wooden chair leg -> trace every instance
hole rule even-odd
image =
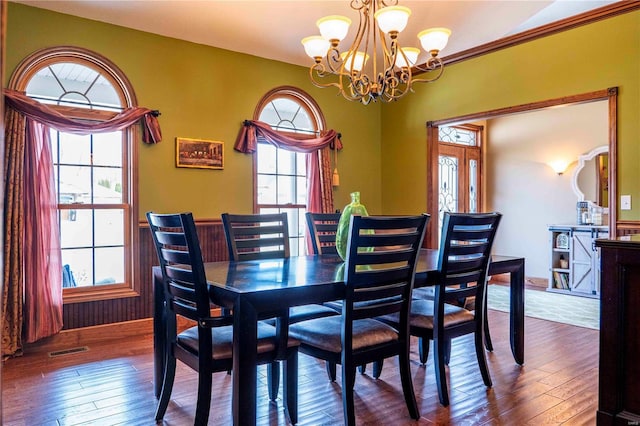
[[[336,365],[334,362],[326,361],[326,369],[328,377],[331,382],[335,382],[336,380]]]
[[[355,366],[350,368],[348,366],[342,365],[342,395],[343,405],[344,421],[346,426],[356,426],[355,419],[354,394],[354,390],[356,370]]]
[[[380,377],[382,370],[384,362],[384,359],[380,359],[380,360],[374,362],[373,365],[373,376],[376,380],[377,379]]]
[[[448,406],[449,402],[445,366],[445,339],[436,337],[434,340],[434,363],[439,397],[440,403],[444,406]]]
[[[430,339],[429,339],[421,337],[419,339],[419,355],[421,364],[424,365],[427,363],[427,360],[429,352],[429,345]]]
[[[489,352],[493,351],[493,347],[491,338],[489,330],[488,320],[487,313],[487,306],[485,302],[484,313],[484,341],[485,347]]]
[[[483,344],[483,339],[482,334],[479,329],[475,334],[474,338],[475,342],[475,346],[477,359],[480,370],[484,383],[488,387],[492,387],[492,382],[488,368]]]
[[[298,354],[297,350],[292,352],[284,362],[284,366],[283,393],[285,413],[287,414],[291,423],[293,424],[297,423],[298,415]]]
[[[276,401],[278,393],[279,386],[280,370],[278,361],[275,361],[267,365],[267,373],[268,389],[269,399],[272,401]]]
[[[451,352],[451,339],[445,339],[445,358],[444,358],[446,366],[447,365],[449,365]]]
[[[401,381],[405,400],[411,417],[416,420],[420,417],[419,411],[412,383],[409,359],[408,353],[405,355],[399,355],[399,362]],[[375,362],[374,365],[374,370],[375,372],[375,367],[379,362],[382,366],[382,360]]]
[[[156,421],[161,421],[163,418],[169,403],[174,381],[176,369],[176,358],[170,357],[165,360],[165,366],[164,379],[162,385],[159,401],[156,409],[155,418]]]
[[[207,425],[208,421],[211,401],[212,383],[212,371],[202,367],[198,373],[198,392],[194,425]]]

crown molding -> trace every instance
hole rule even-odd
[[[640,9],[640,0],[624,0],[595,9],[561,20],[538,27],[465,50],[442,58],[443,65],[450,65],[510,47],[574,28],[580,26],[588,24]],[[420,74],[421,72],[417,70],[414,74]]]

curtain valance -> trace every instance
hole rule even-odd
[[[340,139],[341,135],[334,130],[330,130],[322,131],[320,137],[312,138],[302,135],[300,137],[285,135],[271,128],[271,126],[263,122],[254,120],[245,120],[236,140],[234,147],[235,150],[243,153],[252,153],[256,151],[258,142],[263,141],[279,148],[302,153],[311,153],[327,147],[334,149],[341,150],[343,146]]]
[[[137,121],[141,121],[143,132],[142,136],[144,143],[153,144],[160,142],[162,138],[160,127],[157,118],[158,112],[150,109],[141,107],[127,108],[107,121],[95,123],[90,123],[66,117],[52,108],[33,99],[16,90],[4,89],[5,101],[6,105],[33,120],[62,132],[81,134],[117,131],[134,125]]]

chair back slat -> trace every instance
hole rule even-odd
[[[210,302],[200,245],[194,221],[191,213],[171,214],[156,214],[148,212],[147,217],[163,277],[163,284],[166,306],[174,314],[181,315],[196,321],[210,317]]]
[[[315,213],[307,212],[306,217],[307,225],[313,249],[313,254],[320,255],[337,255],[336,242],[336,238],[337,230],[341,214],[339,213]]]
[[[353,321],[366,318],[374,318],[382,315],[401,312],[402,332],[408,332],[408,316],[411,300],[417,254],[422,244],[429,215],[398,217],[367,217],[355,216],[351,217],[345,272],[346,294],[342,314],[345,340],[351,337]]]
[[[190,264],[191,258],[190,254],[187,252],[178,250],[162,248],[162,253],[164,258],[168,263],[173,264],[183,264],[187,265]],[[176,247],[175,245],[171,247]]]
[[[286,258],[290,257],[287,213],[267,214],[256,214],[240,215],[224,213],[222,219],[230,260],[245,260]]]
[[[459,303],[468,297],[475,297],[476,309],[476,316],[480,316],[484,313],[481,308],[484,304],[487,273],[491,255],[491,251],[501,217],[500,213],[452,213],[446,212],[443,219],[442,238],[439,251],[438,268],[440,280],[435,293],[435,303],[437,311],[444,312],[444,303],[453,302]]]

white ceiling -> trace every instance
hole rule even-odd
[[[349,16],[353,22],[350,34],[357,28],[358,14],[349,8],[349,0],[308,1],[302,0],[256,0],[79,0],[64,1],[50,0],[12,0],[15,2],[194,42],[299,65],[311,66],[311,61],[305,54],[300,41],[305,36],[319,34],[315,23],[318,18],[333,14]],[[448,27],[453,31],[448,45],[440,56],[446,56],[535,27],[615,2],[595,0],[490,0],[407,1],[399,0],[399,4],[410,8],[413,12],[408,25],[399,38],[400,45],[420,47],[416,34],[420,31],[432,27]],[[422,54],[419,61],[426,60],[426,54]],[[343,48],[348,45],[348,39],[342,42]]]

